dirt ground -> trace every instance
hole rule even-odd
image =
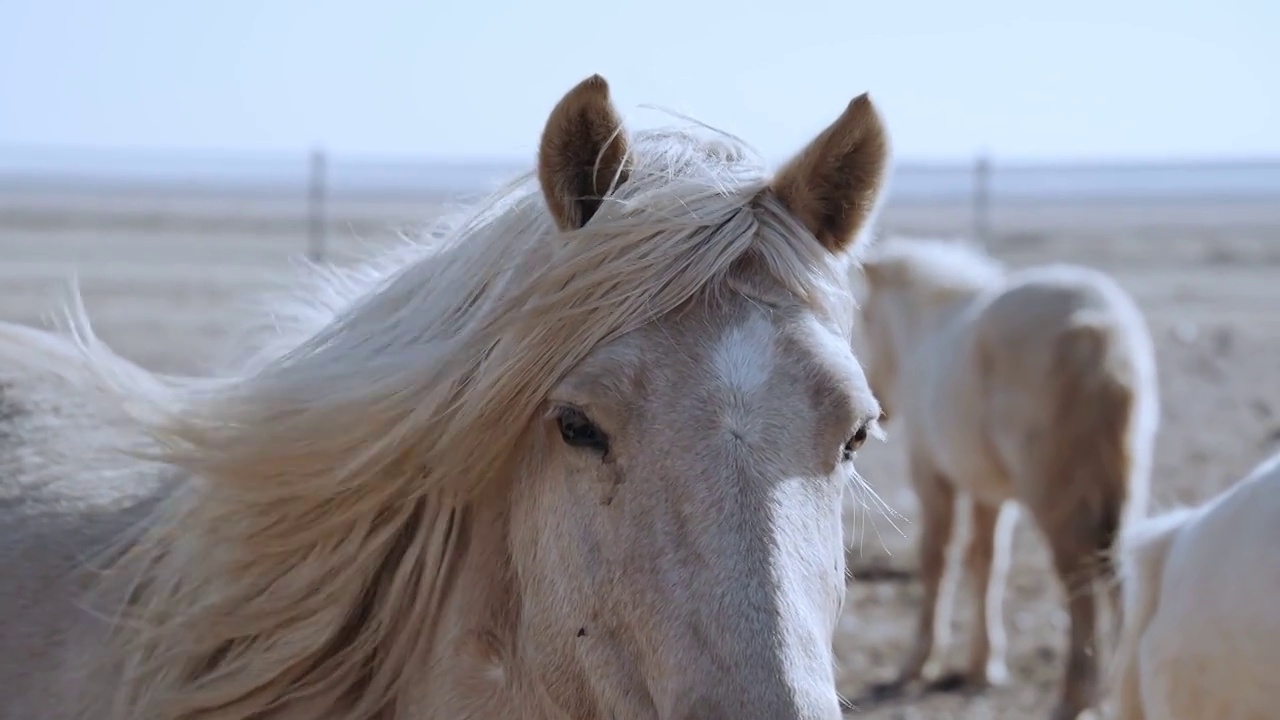
[[[1163,408],[1153,493],[1155,507],[1197,501],[1227,485],[1280,444],[1280,312],[1280,210],[1263,205],[1179,204],[1167,207],[1063,206],[1009,209],[996,213],[991,251],[1015,266],[1051,261],[1074,261],[1110,271],[1138,298],[1157,339]],[[298,203],[247,198],[214,200],[142,197],[95,198],[10,193],[0,197],[0,319],[39,323],[55,311],[67,279],[75,271],[99,334],[123,354],[157,370],[199,370],[231,354],[230,339],[246,304],[278,278],[305,247],[305,228]],[[872,683],[890,678],[905,652],[920,599],[914,556],[916,503],[903,477],[902,444],[891,425],[888,443],[874,443],[862,452],[860,472],[902,518],[894,519],[849,505],[850,562],[855,572],[881,577],[853,581],[837,643],[841,691],[854,700]],[[877,720],[939,718],[1012,719],[1047,717],[1056,692],[1065,641],[1066,615],[1040,539],[1025,517],[1019,522],[1004,612],[1010,647],[1010,683],[975,697],[937,694],[881,704],[863,703],[851,716]],[[385,202],[333,207],[330,225],[331,252],[339,259],[358,243],[379,241],[410,221],[430,219],[436,205]],[[882,217],[889,231],[938,234],[962,233],[968,220],[963,208],[893,208]],[[941,659],[957,668],[962,658],[969,613],[964,598],[954,612],[953,642]]]

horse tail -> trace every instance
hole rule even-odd
[[[1141,371],[1129,350],[1120,346],[1119,330],[1107,324],[1077,324],[1065,330],[1056,341],[1053,374],[1057,394],[1053,401],[1057,437],[1051,445],[1049,467],[1067,475],[1061,480],[1072,484],[1079,501],[1070,520],[1080,541],[1090,543],[1097,559],[1097,579],[1115,579],[1113,550],[1126,517],[1145,505],[1148,463],[1137,451],[1146,449],[1133,435],[1142,431]]]
[[[1193,510],[1182,509],[1153,518],[1142,520],[1122,537],[1117,553],[1120,574],[1123,579],[1123,613],[1125,620],[1107,678],[1117,702],[1117,720],[1147,720],[1141,700],[1141,674],[1138,666],[1141,641],[1158,608],[1160,588],[1169,551],[1181,528],[1185,525]]]

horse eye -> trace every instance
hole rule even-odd
[[[868,436],[868,424],[864,423],[844,445],[842,451],[842,462],[848,462],[852,460],[856,452],[865,442]]]
[[[557,416],[557,422],[562,438],[568,446],[589,449],[603,455],[607,453],[609,448],[609,442],[606,434],[580,411],[572,408],[563,408]]]

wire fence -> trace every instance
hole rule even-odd
[[[483,193],[527,168],[505,161],[452,162],[358,158],[332,154],[319,147],[305,156],[298,154],[262,155],[84,150],[68,148],[0,148],[0,191],[40,192],[50,190],[154,196],[180,194],[285,199],[289,207],[305,214],[308,254],[316,259],[326,256],[332,204],[336,202],[442,200]],[[1003,163],[984,155],[966,163],[899,163],[894,169],[882,222],[900,225],[919,218],[926,211],[946,213],[935,225],[984,243],[1011,223],[1033,221],[1039,214],[1068,212],[1086,218],[1091,208],[1125,206],[1149,223],[1192,204],[1216,203],[1221,221],[1238,220],[1280,228],[1280,160],[1109,162],[1058,164]]]

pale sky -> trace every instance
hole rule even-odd
[[[640,126],[671,121],[638,105],[665,106],[742,137],[770,158],[785,157],[838,115],[850,98],[867,89],[885,113],[899,160],[967,159],[983,147],[1002,160],[1280,156],[1280,0],[1086,0],[1048,3],[1023,0],[634,0],[629,2],[538,0],[0,0],[0,145],[297,152],[318,143],[348,155],[530,158],[547,111],[570,86],[595,71],[608,78],[620,108]]]

